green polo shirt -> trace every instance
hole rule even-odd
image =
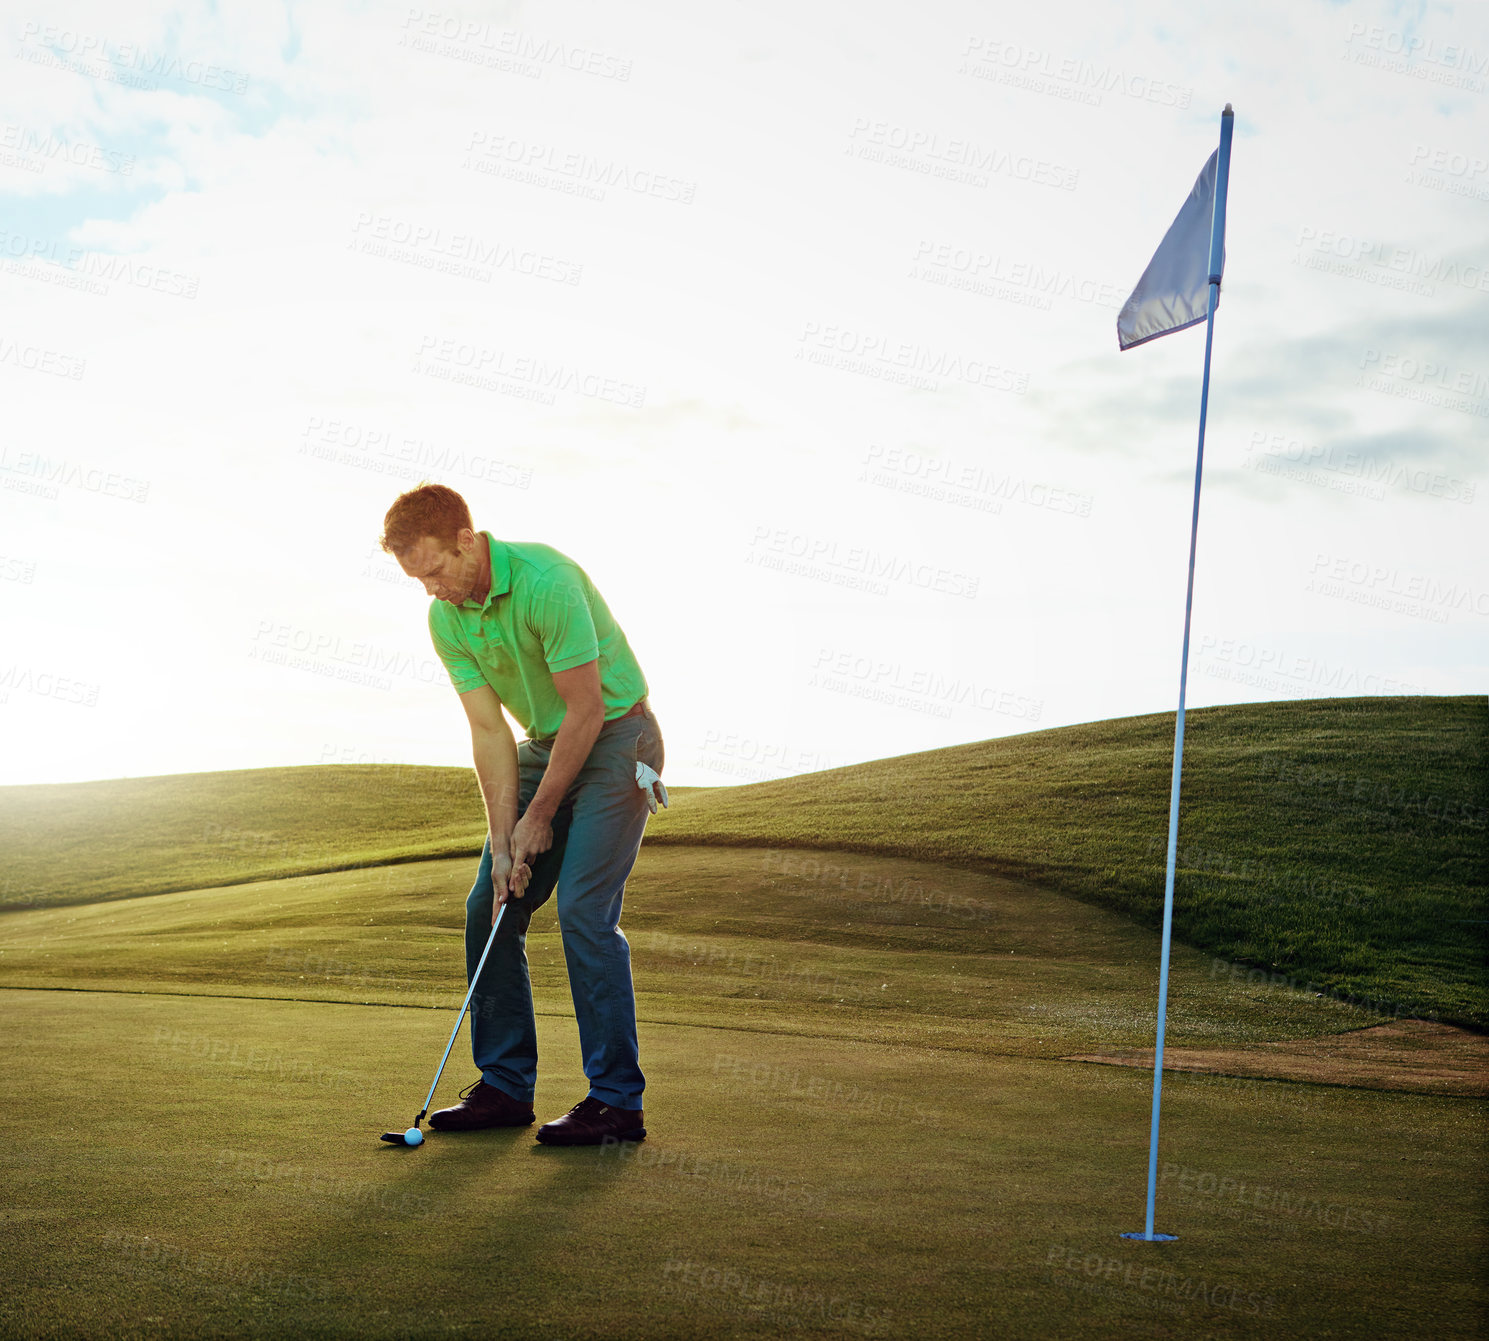
[[[606,721],[621,716],[649,692],[642,671],[622,631],[587,575],[569,558],[547,545],[499,541],[483,530],[491,557],[491,585],[484,602],[470,599],[457,606],[436,598],[429,607],[429,627],[433,643],[458,694],[488,684],[533,740],[556,735],[567,707],[554,686],[553,674],[597,660]]]

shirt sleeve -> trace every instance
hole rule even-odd
[[[478,663],[457,635],[448,630],[436,615],[438,602],[431,602],[428,621],[432,642],[457,693],[463,694],[488,683]]]
[[[599,655],[598,637],[582,573],[571,565],[557,565],[545,572],[533,586],[528,614],[529,626],[541,642],[545,662],[551,672],[560,672],[597,660]]]

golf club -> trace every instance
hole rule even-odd
[[[391,1144],[416,1147],[422,1144],[424,1140],[419,1124],[427,1114],[434,1094],[478,982],[507,906],[505,900],[498,911],[491,931],[452,1032],[440,1062],[423,1107],[410,1128],[403,1132],[384,1132],[380,1139]]]

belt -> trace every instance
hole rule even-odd
[[[631,717],[646,714],[649,710],[648,699],[644,697],[639,700],[626,712],[619,717],[608,721],[619,721]],[[552,745],[557,738],[556,734],[552,736],[541,738],[529,738],[532,744],[548,747]],[[607,721],[604,725],[609,725]]]

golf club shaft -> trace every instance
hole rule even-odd
[[[422,1110],[415,1120],[415,1124],[422,1120],[427,1113],[435,1091],[473,995],[496,935],[507,905],[505,900],[498,910],[492,929],[471,982],[460,1012],[432,1083]]]

